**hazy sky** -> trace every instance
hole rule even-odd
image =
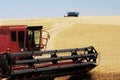
[[[116,15],[120,15],[120,0],[0,0],[0,18],[40,18],[57,17],[63,17],[63,15],[67,12],[71,11],[75,11],[80,12],[80,16],[107,16]]]

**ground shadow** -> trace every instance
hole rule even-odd
[[[72,76],[68,79],[66,80],[92,80],[92,74],[88,72],[87,73],[77,74]]]
[[[114,73],[116,72],[112,73],[108,73],[94,72],[89,72],[87,73],[79,74],[72,76],[68,79],[66,80],[120,80],[120,73]]]

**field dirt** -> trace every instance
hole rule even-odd
[[[100,62],[98,66],[90,72],[85,74],[80,74],[71,76],[67,76],[55,78],[55,80],[120,80],[120,36],[119,38],[120,32],[120,16],[98,16],[100,17],[80,16],[82,17],[72,18],[57,18],[35,19],[22,19],[4,20],[0,20],[0,25],[23,24],[30,25],[43,25],[45,30],[46,30],[50,33],[51,37],[48,43],[47,48],[48,49],[59,49],[72,48],[79,47],[94,46],[99,53],[100,55]]]

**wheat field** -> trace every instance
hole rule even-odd
[[[94,46],[97,51],[99,52],[100,56],[100,61],[99,65],[88,74],[84,76],[91,77],[87,79],[88,80],[120,80],[120,36],[119,38],[120,32],[120,16],[83,16],[79,16],[81,17],[73,18],[74,19],[70,22],[74,22],[74,24],[72,25],[70,25],[70,27],[62,31],[55,37],[54,44],[54,48],[57,49],[71,48],[80,47],[90,46]],[[40,18],[37,18],[33,19],[1,19],[0,21],[0,25],[14,25],[18,24],[31,25],[29,26],[36,25],[43,25],[45,30],[48,30],[55,26],[56,24],[65,22],[71,19],[72,18],[46,18],[42,19]],[[82,78],[78,75],[79,76],[71,76],[73,77],[68,76],[57,78],[55,79],[57,80],[87,80],[84,78]]]
[[[88,17],[88,20],[86,16],[85,18],[77,20],[76,24],[75,24],[68,29],[67,29],[63,31],[56,37],[55,42],[55,46],[57,49],[60,48],[82,47],[89,46],[94,46],[99,53],[100,55],[100,62],[98,66],[94,69],[91,71],[92,75],[92,79],[95,80],[120,80],[120,36],[119,38],[120,32],[120,17]],[[79,80],[79,79],[80,78],[76,79]]]

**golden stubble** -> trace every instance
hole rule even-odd
[[[72,48],[77,47],[94,46],[96,48],[100,55],[100,63],[97,68],[94,69],[101,72],[109,73],[107,72],[120,72],[120,59],[119,61],[120,55],[120,42],[119,44],[120,39],[119,34],[120,36],[120,27],[115,25],[109,25],[93,24],[80,24],[82,23],[78,24],[78,23],[74,25],[70,28],[66,30],[65,30],[62,32],[56,37],[55,46],[57,49],[64,48]]]

